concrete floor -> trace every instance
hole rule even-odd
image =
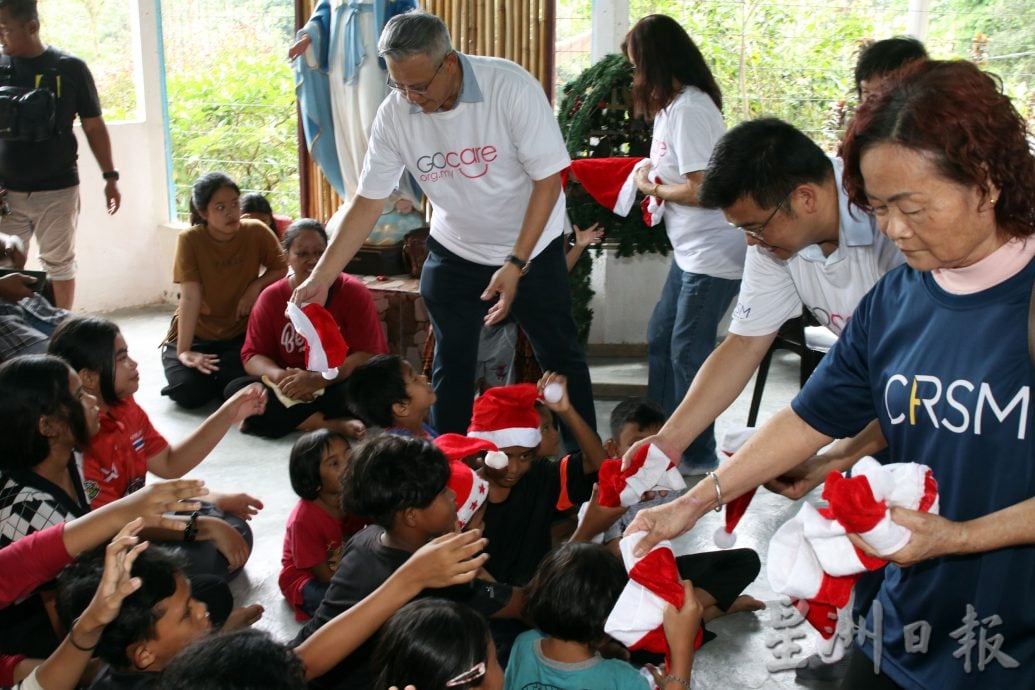
[[[792,657],[799,660],[811,652],[811,637],[796,639],[807,627],[779,628],[781,598],[769,588],[765,575],[766,543],[777,527],[796,512],[798,505],[760,489],[738,529],[737,546],[757,549],[763,561],[762,573],[746,592],[768,603],[765,612],[736,614],[709,624],[719,637],[701,649],[696,656],[693,687],[720,690],[750,688],[833,687],[823,683],[797,683],[794,670],[774,670],[782,664],[776,656],[786,649],[789,637],[802,649]],[[285,520],[296,499],[287,478],[287,461],[294,435],[276,442],[247,436],[233,429],[194,474],[215,490],[248,492],[264,501],[264,508],[252,522],[256,546],[244,571],[231,584],[238,604],[262,603],[266,613],[258,625],[284,641],[291,638],[299,627],[277,586]],[[120,311],[107,315],[120,325],[133,357],[140,363],[141,387],[136,399],[150,415],[155,426],[169,439],[180,439],[198,425],[216,406],[198,411],[183,411],[159,394],[164,382],[158,347],[171,318],[171,308],[160,306]],[[797,391],[798,361],[796,356],[777,354],[769,372],[760,421],[786,405]],[[594,384],[621,384],[624,389],[646,384],[646,364],[641,360],[608,359],[590,362]],[[712,513],[674,544],[678,553],[715,549],[712,535],[720,523],[720,515]],[[750,384],[734,405],[716,421],[716,433],[719,438],[726,429],[745,424],[752,388]],[[616,400],[597,399],[598,429],[605,430]]]

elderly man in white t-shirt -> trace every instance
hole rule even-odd
[[[432,382],[438,398],[432,410],[432,424],[439,433],[466,432],[471,414],[479,334],[484,325],[498,324],[510,314],[527,334],[542,368],[566,375],[571,402],[588,424],[596,426],[588,369],[572,315],[562,236],[565,211],[559,173],[571,164],[551,107],[539,83],[519,65],[502,59],[462,55],[453,49],[446,25],[436,16],[419,10],[394,17],[383,29],[378,50],[386,60],[392,92],[382,104],[375,119],[359,185],[338,233],[311,276],[294,292],[294,301],[318,301],[336,276],[366,240],[404,169],[414,176],[433,205],[428,258],[422,270],[421,291],[437,339]]]
[[[740,292],[727,337],[708,358],[695,377],[685,398],[658,434],[640,443],[655,443],[672,458],[679,458],[684,449],[738,397],[759,365],[784,322],[801,314],[803,306],[835,334],[840,334],[861,298],[881,276],[904,261],[894,244],[881,234],[873,218],[849,203],[841,184],[842,161],[829,157],[803,133],[781,120],[766,118],[743,123],[727,132],[716,146],[699,191],[699,203],[706,208],[720,208],[734,231],[744,233],[748,248]],[[840,442],[833,450],[802,465],[794,475],[775,480],[768,486],[795,499],[819,483],[831,469],[843,470],[861,455],[881,450],[885,443],[874,425],[856,439]],[[625,456],[631,458],[638,445]]]

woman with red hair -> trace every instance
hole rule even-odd
[[[642,548],[688,530],[705,512],[779,475],[794,475],[796,466],[833,438],[851,437],[876,417],[887,440],[892,460],[928,464],[939,486],[940,516],[895,508],[890,518],[911,531],[909,544],[889,556],[883,584],[865,620],[866,638],[853,656],[842,688],[1032,687],[1035,674],[1035,483],[1031,393],[1035,380],[1026,329],[1035,268],[1035,162],[1027,144],[1025,124],[995,79],[968,62],[924,61],[908,66],[860,108],[843,142],[844,183],[852,202],[876,215],[882,231],[899,246],[908,264],[888,273],[861,302],[844,333],[790,407],[777,414],[725,465],[674,503],[640,513],[628,531],[649,531]],[[866,544],[852,534],[856,546],[867,552]]]

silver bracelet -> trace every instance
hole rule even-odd
[[[691,685],[689,680],[686,680],[672,674],[668,674],[663,678],[662,682],[662,686],[667,685],[669,681],[674,681],[678,683],[688,690],[691,690]]]
[[[712,479],[716,493],[717,499],[717,505],[714,510],[717,512],[721,512],[724,504],[722,494],[720,482],[715,472],[709,472],[708,475]]]

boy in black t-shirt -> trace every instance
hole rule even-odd
[[[574,409],[569,401],[565,377],[547,371],[537,385],[521,384],[491,388],[475,401],[471,426],[467,435],[492,441],[509,459],[504,467],[483,466],[478,473],[489,482],[489,498],[484,520],[484,535],[488,540],[486,569],[495,579],[522,586],[530,580],[541,560],[551,549],[551,527],[560,512],[589,499],[599,467],[606,455],[597,435]],[[582,449],[556,462],[540,455],[542,421],[535,407],[539,393],[552,383],[560,384],[561,396],[557,402],[541,402],[567,425]]]
[[[454,494],[447,484],[450,473],[447,460],[440,450],[427,440],[387,434],[375,438],[357,451],[342,477],[342,507],[347,513],[367,517],[374,523],[352,537],[347,544],[323,601],[313,617],[291,644],[295,647],[338,614],[352,607],[376,589],[418,549],[431,540],[456,529],[457,521]],[[463,603],[488,617],[499,618],[517,617],[523,603],[520,589],[476,579],[470,584],[426,591],[421,596],[435,596]],[[311,683],[312,687],[357,690],[372,688],[373,675],[369,666],[372,645],[368,641],[333,669]]]

